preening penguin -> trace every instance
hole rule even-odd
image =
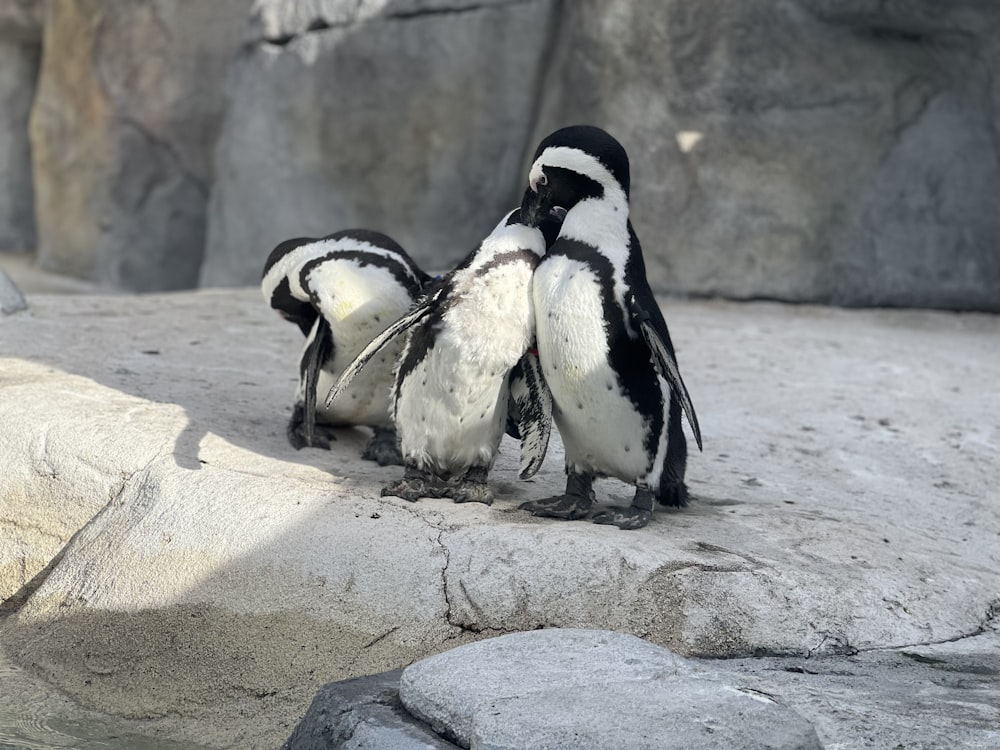
[[[392,413],[400,438],[405,470],[403,478],[386,486],[381,493],[414,501],[421,497],[449,497],[458,502],[492,503],[493,495],[486,481],[505,429],[511,393],[516,403],[515,413],[522,442],[521,475],[525,478],[537,472],[546,451],[551,420],[551,401],[530,348],[535,334],[531,297],[532,273],[547,244],[542,230],[521,224],[519,209],[507,215],[477,249],[437,283],[414,308],[375,339],[347,369],[326,402],[337,404],[354,376],[392,339],[407,331],[405,347],[397,365],[392,394]]]
[[[289,440],[296,449],[311,446],[328,449],[334,436],[327,426],[362,425],[372,427],[375,433],[362,456],[382,464],[401,463],[395,431],[388,411],[393,367],[403,343],[386,349],[379,359],[333,408],[317,403],[317,393],[325,393],[368,341],[410,308],[429,279],[396,242],[382,233],[357,229],[338,232],[321,239],[301,238],[282,242],[270,253],[264,268],[261,286],[266,301],[286,319],[296,324],[307,337],[299,368],[299,382],[292,414],[287,430]]]
[[[684,479],[687,451],[680,416],[684,410],[700,450],[701,437],[695,412],[680,374],[667,326],[647,282],[640,245],[629,220],[629,163],[624,148],[604,130],[588,126],[575,126],[556,131],[543,140],[536,151],[522,205],[525,222],[534,225],[554,212],[566,211],[560,233],[534,272],[533,287],[538,351],[542,370],[553,397],[553,415],[565,446],[567,479],[565,495],[521,504],[535,515],[572,519],[586,517],[594,500],[592,485],[595,476],[613,476],[637,487],[631,506],[607,508],[594,515],[592,521],[631,530],[648,524],[655,500],[670,507],[688,503]]]

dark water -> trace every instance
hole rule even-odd
[[[79,707],[67,698],[7,661],[0,649],[0,750],[51,750],[57,748],[70,748],[77,750],[190,750],[191,745],[154,739],[134,732],[110,717]]]

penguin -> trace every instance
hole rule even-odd
[[[593,126],[574,126],[557,130],[542,140],[535,153],[521,207],[525,222],[534,225],[555,212],[565,215],[557,238],[537,266],[532,283],[540,366],[553,398],[553,417],[565,445],[567,481],[564,494],[520,505],[534,515],[576,520],[589,515],[594,499],[594,477],[614,477],[636,487],[629,507],[609,507],[594,514],[591,521],[627,529],[640,529],[651,519],[655,502],[680,508],[689,502],[684,477],[688,450],[680,416],[684,412],[700,450],[703,444],[695,410],[681,376],[667,326],[648,284],[640,244],[629,219],[629,161],[623,146],[608,133]]]
[[[307,446],[328,449],[335,437],[330,427],[357,425],[372,427],[374,435],[361,456],[383,465],[403,463],[388,408],[394,361],[403,344],[386,349],[380,359],[335,407],[317,406],[317,393],[325,393],[369,340],[410,308],[430,279],[392,238],[378,232],[362,229],[347,229],[322,238],[296,238],[281,243],[270,253],[263,270],[261,288],[266,301],[284,318],[297,325],[307,338],[299,366],[299,382],[286,436],[296,450]]]
[[[341,401],[353,377],[389,342],[406,332],[405,345],[397,365],[392,393],[392,414],[401,442],[405,476],[383,487],[382,494],[415,501],[422,497],[450,498],[457,502],[493,503],[494,495],[487,480],[510,414],[522,442],[520,477],[528,478],[538,471],[547,448],[551,423],[551,401],[533,351],[534,321],[531,297],[531,276],[547,245],[543,229],[525,226],[517,208],[506,215],[472,253],[431,288],[416,306],[372,341],[346,370],[328,396],[327,404]],[[543,226],[553,240],[556,228],[547,220]]]

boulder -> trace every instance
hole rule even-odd
[[[621,634],[596,631],[555,630],[503,636],[428,658],[408,668],[411,698],[429,702],[431,711],[450,721],[440,727],[468,727],[471,748],[574,747],[692,747],[707,739],[710,747],[751,747],[763,740],[767,747],[794,746],[796,732],[809,748],[818,740],[826,747],[943,747],[979,750],[1000,743],[1000,636],[995,622],[981,634],[951,642],[850,655],[767,657],[727,660],[672,659],[664,670],[648,678],[629,682],[625,679],[658,649]],[[456,748],[400,707],[400,669],[385,673],[328,684],[318,694],[282,750],[359,750]],[[595,641],[632,641],[616,668],[604,675],[592,662],[593,651],[603,660],[608,650],[580,649],[582,632]],[[775,718],[761,730],[753,722],[761,713]],[[554,686],[539,688],[555,662]],[[666,736],[657,736],[655,728],[671,720]],[[612,710],[615,702],[632,695],[623,710]],[[712,698],[723,706],[724,715],[713,715]],[[474,722],[467,722],[464,712],[475,708]],[[746,698],[755,699],[754,710],[746,710]],[[726,742],[726,733],[736,729],[740,734]],[[599,681],[587,683],[585,674],[595,675]],[[550,649],[538,648],[537,641],[548,642]]]
[[[958,3],[809,0],[776,3],[766,0],[739,3],[642,0],[625,6],[612,0],[590,0],[562,5],[533,137],[535,141],[556,127],[579,121],[597,123],[615,134],[629,150],[633,165],[633,220],[645,250],[650,281],[656,289],[692,294],[834,303],[1000,310],[1000,217],[995,198],[1000,192],[1000,165],[996,95],[1000,6],[987,0],[966,0]]]
[[[499,497],[492,507],[426,500],[413,504],[378,493],[401,470],[360,461],[364,430],[342,430],[332,451],[292,449],[284,434],[295,386],[301,335],[267,308],[256,289],[144,295],[33,296],[30,314],[0,318],[0,599],[0,641],[8,654],[90,708],[150,721],[151,731],[211,747],[276,747],[289,736],[316,691],[326,682],[399,668],[426,656],[490,636],[555,626],[626,632],[690,658],[788,654],[811,658],[964,639],[987,628],[997,594],[996,430],[1000,403],[992,368],[982,366],[998,330],[995,316],[672,301],[663,307],[705,435],[705,453],[690,455],[688,480],[694,502],[685,510],[659,509],[649,527],[638,531],[533,518],[516,505],[562,490],[564,453],[555,435],[544,467],[530,482],[517,481],[517,445],[507,439],[490,479]],[[630,488],[610,480],[597,484],[599,502],[628,502]]]
[[[782,750],[820,750],[820,744],[810,723],[782,704],[723,680],[720,676],[659,647],[629,635],[596,630],[556,629],[514,634],[463,646],[425,659],[403,670],[398,695],[409,712],[461,746],[485,750],[514,750],[531,746],[558,750],[702,748],[734,747]]]
[[[216,179],[213,185],[206,255],[200,278],[203,285],[256,284],[267,252],[285,238],[322,235],[353,226],[383,231],[398,241],[425,269],[446,269],[470,252],[510,208],[520,203],[521,168],[536,101],[549,30],[554,22],[554,2],[487,2],[456,9],[447,1],[386,3],[262,3],[258,8],[259,39],[238,59],[232,79],[230,103],[216,153]]]
[[[401,669],[388,672],[327,684],[318,692],[304,718],[289,738],[282,746],[282,750],[329,750],[333,748],[350,747],[354,750],[456,750],[457,746],[434,733],[429,727],[407,713],[400,700],[398,689]]]
[[[28,118],[35,93],[41,53],[41,29],[42,3],[31,0],[0,0],[0,99],[3,103],[0,113],[0,250],[29,251],[35,248],[35,232],[30,149],[28,137]]]
[[[45,22],[45,52],[30,127],[34,164],[35,209],[38,223],[38,261],[42,267],[124,289],[139,290],[187,288],[196,285],[204,249],[207,202],[212,176],[211,155],[225,105],[223,78],[246,28],[249,0],[192,3],[176,0],[136,3],[125,0],[68,0],[49,4]]]

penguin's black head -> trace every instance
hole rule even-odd
[[[597,127],[580,125],[560,129],[543,139],[536,150],[529,176],[529,187],[522,202],[522,213],[529,224],[536,225],[546,216],[555,215],[560,218],[582,200],[591,198],[620,197],[627,206],[630,183],[629,158],[620,143],[605,131]]]

